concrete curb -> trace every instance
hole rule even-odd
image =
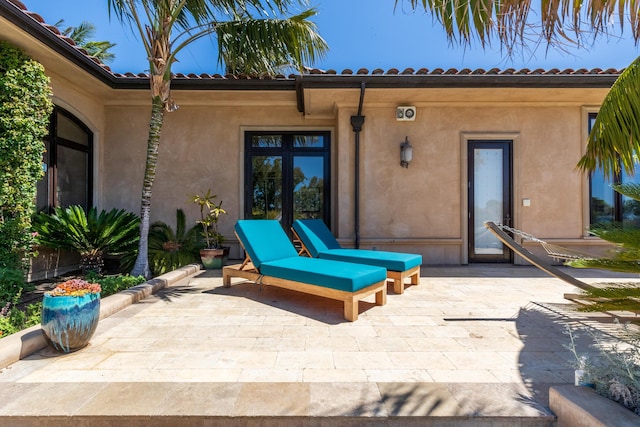
[[[618,403],[599,395],[590,387],[568,385],[551,387],[549,391],[549,404],[551,410],[556,414],[558,421],[558,426],[565,427],[580,427],[584,426],[597,427],[605,427],[614,425],[618,427],[636,427],[640,425],[640,417]]]
[[[100,320],[104,319],[125,308],[169,286],[200,271],[200,266],[196,264],[191,264],[152,279],[146,282],[102,299],[100,303]],[[48,343],[40,325],[35,325],[27,329],[0,339],[0,370],[46,347]]]

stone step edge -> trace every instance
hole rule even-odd
[[[172,285],[181,280],[198,273],[202,267],[197,264],[190,264],[149,280],[144,283],[101,299],[100,306],[100,320],[104,319],[125,308],[163,289]],[[0,370],[46,347],[48,343],[40,325],[35,325],[24,330],[0,339]]]

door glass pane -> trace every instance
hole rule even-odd
[[[282,156],[252,156],[252,179],[253,185],[252,218],[257,219],[274,219],[281,220],[282,216]]]
[[[43,154],[42,167],[44,174],[41,179],[37,183],[37,189],[36,206],[38,211],[43,211],[49,207],[49,185],[50,179],[49,158],[50,146],[49,141],[45,141],[45,151]]]
[[[73,205],[80,205],[87,209],[88,205],[87,194],[88,196],[88,184],[87,180],[88,174],[88,153],[62,146],[58,146],[57,159],[56,198],[57,202],[57,206],[67,207]]]
[[[487,254],[492,255],[503,254],[503,244],[482,224],[486,221],[503,222],[503,149],[496,149],[486,148],[474,150],[474,175],[473,179],[474,187],[473,191],[474,197],[474,253],[479,254]]]
[[[294,172],[293,219],[322,219],[323,207],[324,171],[324,157],[294,156]]]

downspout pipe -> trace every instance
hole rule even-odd
[[[360,242],[360,207],[359,203],[360,199],[360,181],[359,183],[360,175],[360,133],[366,117],[362,115],[362,110],[365,91],[365,81],[361,82],[359,103],[357,115],[351,117],[351,124],[355,137],[355,164],[354,175],[355,189],[354,193],[355,199],[354,214],[355,248],[359,250]]]

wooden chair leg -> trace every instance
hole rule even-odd
[[[358,301],[352,298],[344,301],[344,315],[345,319],[352,322],[358,320]]]
[[[375,294],[376,301],[376,305],[381,306],[386,304],[386,299],[387,295],[386,288],[384,288]]]
[[[394,279],[393,284],[394,282],[394,286],[393,286],[395,295],[396,294],[403,294],[404,292],[404,282],[403,277],[402,277],[398,279]]]

